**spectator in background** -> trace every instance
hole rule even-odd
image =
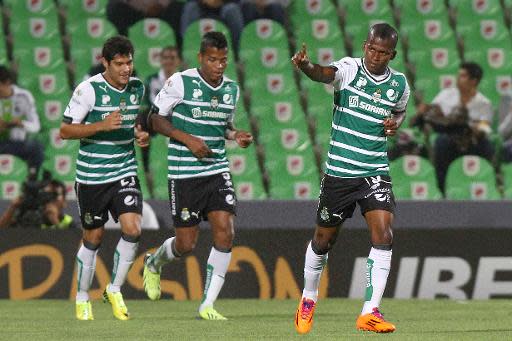
[[[138,21],[147,17],[155,17],[165,21],[173,28],[176,36],[178,46],[181,47],[180,26],[180,21],[183,8],[183,2],[176,0],[109,0],[106,9],[108,19],[114,24],[121,35],[128,36],[128,29]]]
[[[423,104],[418,106],[417,114],[413,119],[414,124],[422,125],[427,124],[439,133],[434,146],[434,165],[436,169],[438,184],[441,191],[445,194],[445,178],[450,163],[457,158],[464,155],[478,155],[492,162],[494,150],[489,138],[493,113],[491,101],[478,91],[478,85],[483,75],[483,69],[476,63],[467,62],[460,65],[457,80],[457,87],[444,89],[436,96],[431,105]]]
[[[184,6],[184,7],[181,19],[181,34],[183,38],[188,26],[195,21],[201,18],[211,18],[220,20],[229,28],[232,39],[232,43],[234,47],[235,56],[238,56],[239,39],[244,25],[244,21],[240,5],[237,1],[221,0],[189,0]]]
[[[18,157],[24,160],[28,165],[30,174],[36,175],[44,159],[44,152],[43,145],[38,141],[27,138],[27,133],[37,133],[40,129],[40,122],[36,110],[34,98],[30,92],[13,84],[14,77],[11,72],[7,67],[0,65],[0,103],[1,107],[0,116],[0,154],[10,154]]]
[[[509,103],[508,112],[503,120],[499,126],[498,131],[504,142],[503,144],[502,159],[503,162],[512,162],[512,100],[509,99]],[[508,98],[512,98],[512,94],[510,94]]]
[[[148,77],[145,82],[145,93],[141,109],[143,117],[142,119],[147,120],[147,116],[152,105],[153,105],[155,98],[162,88],[163,88],[165,81],[181,68],[181,57],[180,59],[178,48],[174,46],[165,46],[160,53],[160,63],[161,67],[158,72]],[[149,152],[151,144],[146,147],[141,148],[142,151],[143,163],[146,179],[150,193],[153,197],[153,177],[149,168]]]
[[[288,5],[290,1],[288,0],[241,0],[241,6],[245,24],[257,19],[271,19],[276,21],[285,26],[285,9]]]

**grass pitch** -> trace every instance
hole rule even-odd
[[[129,321],[118,321],[112,315],[110,305],[97,301],[92,301],[95,321],[76,321],[74,315],[74,302],[62,300],[0,301],[0,340],[80,340],[240,340],[292,340],[296,339],[325,340],[348,340],[370,338],[381,338],[396,340],[512,340],[512,325],[507,324],[512,313],[512,300],[502,300],[457,302],[446,300],[425,301],[419,300],[385,300],[382,305],[386,318],[397,325],[397,331],[392,334],[375,334],[355,330],[355,320],[363,303],[359,300],[325,299],[320,301],[316,311],[314,329],[307,335],[297,335],[293,323],[297,300],[219,300],[216,305],[217,310],[228,317],[229,321],[205,321],[196,319],[198,302],[163,300],[155,302],[144,300],[130,300],[126,302],[133,319]]]

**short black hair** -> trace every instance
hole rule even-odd
[[[50,182],[50,184],[52,188],[52,192],[54,192],[58,194],[60,188],[60,190],[63,195],[65,199],[67,194],[66,190],[66,186],[62,181],[54,179],[53,178]]]
[[[213,47],[219,49],[223,49],[228,47],[227,40],[225,36],[222,32],[214,31],[210,31],[203,35],[201,42],[200,49],[200,53],[205,53],[207,48]]]
[[[12,74],[11,70],[4,65],[0,65],[0,82],[2,83],[11,82],[11,84],[14,80],[13,74]]]
[[[474,62],[464,62],[462,63],[461,63],[459,68],[462,69],[466,70],[468,73],[470,78],[473,79],[477,80],[477,84],[479,83],[483,76],[483,70],[480,65]]]
[[[394,42],[394,46],[395,48],[398,41],[398,34],[395,28],[394,28],[390,25],[386,23],[378,23],[371,26],[367,36],[367,40],[370,40],[371,37],[378,38],[384,40],[390,40]]]
[[[132,56],[133,58],[134,52],[134,48],[131,42],[127,37],[123,36],[115,36],[110,38],[104,43],[102,51],[102,57],[108,62],[112,61],[116,55],[127,56]]]

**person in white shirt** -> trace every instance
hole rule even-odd
[[[441,191],[445,193],[445,179],[450,162],[463,155],[476,155],[483,157],[492,162],[494,153],[494,148],[489,139],[493,114],[492,104],[488,98],[478,91],[478,85],[483,75],[483,70],[478,64],[470,62],[460,64],[457,80],[457,87],[444,89],[435,97],[431,104],[419,104],[416,120],[421,119],[431,124],[439,134],[434,145],[434,165],[436,170],[438,185]]]
[[[44,147],[39,141],[32,139],[27,139],[27,133],[37,133],[40,129],[40,121],[37,113],[33,96],[28,90],[21,88],[15,85],[13,76],[11,72],[7,67],[0,65],[0,154],[8,154],[16,156],[24,160],[28,164],[30,174],[36,175],[44,159]]]

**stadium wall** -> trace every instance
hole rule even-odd
[[[510,247],[512,240],[512,202],[400,202],[397,214],[392,268],[385,297],[412,298],[486,299],[512,296],[512,258]],[[235,246],[225,286],[219,297],[270,299],[298,298],[301,292],[304,250],[312,235],[316,202],[240,202]],[[76,268],[74,260],[81,238],[81,231],[49,231],[8,229],[0,231],[0,298],[19,299],[44,298],[74,298],[76,290]],[[365,283],[365,260],[370,246],[364,222],[356,211],[353,219],[347,223],[330,255],[328,266],[321,284],[320,296],[363,298]],[[201,298],[206,261],[211,243],[209,231],[203,228],[195,253],[164,268],[162,276],[163,297],[181,300]],[[160,245],[172,232],[164,228],[157,231],[144,230],[138,255],[123,289],[126,298],[144,298],[141,275],[143,256],[147,249]],[[106,234],[99,256],[91,294],[93,298],[99,299],[103,288],[109,282],[114,249],[120,234],[118,230],[110,230]],[[168,223],[167,202],[150,202],[163,224]],[[0,212],[5,206],[6,202],[0,202]]]

